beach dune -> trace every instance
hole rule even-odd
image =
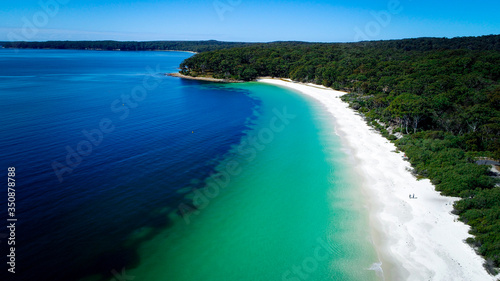
[[[403,159],[403,153],[395,153],[396,147],[372,128],[367,125],[364,119],[339,98],[344,93],[316,85],[297,83],[284,79],[274,79],[264,78],[257,81],[291,89],[320,101],[332,116],[336,131],[341,138],[343,146],[351,153],[356,162],[357,172],[363,180],[363,187],[368,197],[373,240],[382,264],[385,280],[446,280],[483,281],[496,279],[483,268],[484,259],[478,255],[464,241],[468,236],[469,227],[458,220],[457,216],[452,214],[453,204],[458,198],[440,196],[429,180],[418,180],[407,170],[411,168],[409,163]],[[414,194],[416,198],[409,198]]]

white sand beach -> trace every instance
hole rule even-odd
[[[385,280],[413,280],[417,281],[428,280],[459,280],[476,281],[497,280],[493,276],[489,275],[483,267],[484,260],[468,245],[463,241],[469,236],[468,231],[469,227],[458,220],[457,216],[451,214],[453,202],[458,198],[440,196],[428,179],[418,181],[407,169],[411,165],[403,159],[403,153],[395,153],[395,146],[366,124],[363,118],[338,98],[345,93],[312,84],[296,83],[279,79],[262,78],[257,81],[289,88],[320,101],[332,115],[336,130],[344,145],[352,154],[356,162],[359,175],[363,177],[364,187],[370,199],[370,219],[373,231],[373,238],[384,272]],[[416,199],[410,199],[409,194],[415,194]]]

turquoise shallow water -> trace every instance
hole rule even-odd
[[[0,102],[1,168],[16,166],[17,260],[18,271],[14,280],[149,280],[224,280],[377,280],[376,272],[367,269],[377,260],[370,238],[366,210],[347,154],[343,152],[329,116],[317,102],[282,88],[258,83],[222,84],[183,80],[162,75],[175,71],[180,63],[192,54],[173,52],[109,52],[58,50],[0,50]],[[105,133],[97,131],[102,120],[109,120],[114,129]],[[0,198],[0,206],[8,204],[5,192]],[[0,280],[13,280],[2,270]],[[5,222],[7,217],[5,211],[0,217]]]
[[[261,105],[257,110],[258,117],[247,133],[216,168],[218,172],[205,181],[205,186],[190,196],[194,206],[180,206],[182,217],[173,216],[174,225],[150,241],[143,244],[139,251],[141,262],[137,268],[127,270],[127,274],[141,280],[309,280],[378,280],[377,273],[367,268],[378,261],[370,238],[366,210],[359,198],[359,183],[353,180],[348,157],[342,150],[329,118],[319,103],[279,87],[256,83],[240,84],[220,85],[214,84],[210,87],[243,89],[250,92],[250,96],[261,101]]]

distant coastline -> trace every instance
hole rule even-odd
[[[168,52],[185,52],[194,54],[198,54],[198,52],[193,51],[177,50],[151,50],[153,51]]]
[[[231,42],[224,42],[212,40],[204,41],[123,41],[103,40],[101,41],[55,41],[33,42],[16,41],[4,42],[0,42],[5,48],[34,49],[65,49],[88,50],[133,51],[178,51],[194,53],[198,53],[216,50],[225,49],[236,47],[242,47],[251,45],[251,43]]]
[[[113,49],[109,50],[100,48],[88,48],[84,49],[74,48],[61,49],[57,48],[24,48],[10,47],[0,46],[0,48],[5,49],[17,49],[38,50],[72,50],[93,51],[122,51],[126,52],[135,51],[145,51],[166,52],[183,52],[188,53],[197,54],[199,53],[194,51],[176,50],[129,50]]]

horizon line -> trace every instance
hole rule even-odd
[[[114,42],[212,42],[235,43],[260,44],[281,43],[285,42],[308,43],[320,43],[324,44],[347,43],[345,44],[354,43],[370,42],[391,41],[405,40],[426,39],[446,39],[469,38],[473,38],[495,36],[500,36],[500,34],[485,34],[487,35],[469,36],[441,37],[426,36],[418,37],[397,38],[391,39],[382,39],[366,40],[349,42],[343,41],[312,41],[290,40],[266,41],[231,41],[212,39],[188,40],[174,40],[176,39],[170,40],[161,39],[159,40],[117,40],[109,39],[87,40],[44,40],[22,41],[0,41],[1,43],[10,42],[8,43],[17,42],[107,42],[105,41]]]

